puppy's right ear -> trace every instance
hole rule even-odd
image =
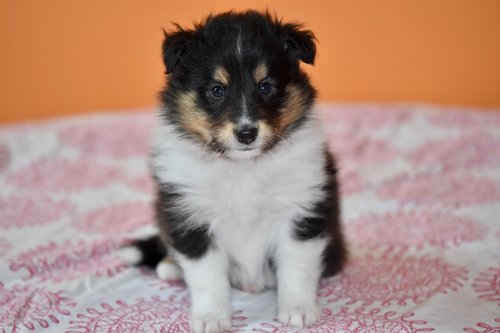
[[[167,33],[164,29],[164,39],[162,47],[163,59],[166,69],[166,74],[172,73],[175,67],[182,58],[186,51],[188,44],[193,41],[194,37],[194,31],[190,30],[184,30],[180,25],[175,24],[177,30]]]

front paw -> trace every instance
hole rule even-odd
[[[307,327],[312,325],[318,321],[320,316],[320,312],[317,305],[310,305],[306,306],[302,305],[300,306],[283,306],[279,307],[278,312],[278,320],[284,324],[288,324],[292,326],[300,328]]]
[[[190,321],[190,327],[192,332],[197,333],[220,333],[231,329],[231,317],[230,313],[226,313],[221,311],[214,310],[211,312],[200,314],[192,314]]]

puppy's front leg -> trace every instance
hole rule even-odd
[[[231,329],[230,287],[227,272],[227,261],[225,255],[219,250],[211,248],[202,257],[194,259],[183,258],[179,261],[184,271],[185,280],[189,288],[191,296],[191,315],[190,324],[191,330],[197,333],[216,333]]]
[[[291,238],[281,242],[276,254],[278,286],[278,319],[283,323],[298,327],[306,327],[315,323],[319,318],[319,310],[317,302],[317,292],[319,280],[322,273],[323,259],[323,252],[326,246],[326,240],[322,239],[312,239],[303,241]]]

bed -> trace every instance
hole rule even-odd
[[[317,108],[337,157],[341,182],[343,221],[350,250],[350,258],[343,274],[320,281],[319,294],[321,320],[303,332],[500,332],[500,112],[410,104],[384,105],[358,104],[322,104]],[[151,271],[123,266],[116,251],[133,237],[150,232],[153,224],[152,202],[154,189],[148,174],[147,160],[149,131],[154,119],[152,109],[95,114],[0,126],[0,332],[56,332],[77,333],[188,332],[189,294],[183,282],[160,282]],[[238,332],[280,333],[299,331],[275,320],[275,290],[256,295],[233,290],[233,331]]]

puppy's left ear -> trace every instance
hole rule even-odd
[[[292,23],[282,25],[282,38],[284,45],[285,51],[291,56],[293,60],[300,61],[300,60],[308,64],[314,64],[315,57],[316,53],[315,37],[312,31],[308,30],[303,30],[301,25]]]

